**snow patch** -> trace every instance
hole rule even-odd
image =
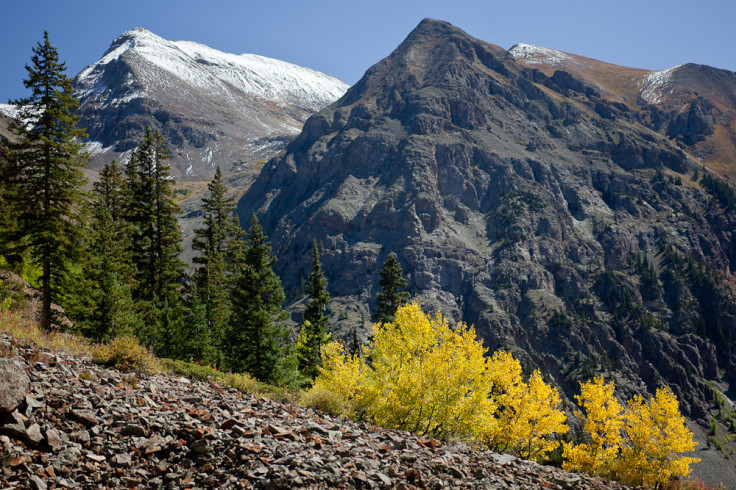
[[[18,106],[11,104],[0,104],[0,114],[1,114],[11,119],[15,119],[19,112]]]
[[[111,149],[111,146],[103,147],[102,143],[98,141],[90,141],[85,144],[84,149],[90,156],[93,156],[105,153]]]
[[[679,65],[668,69],[652,72],[638,84],[641,98],[651,104],[656,104],[661,103],[666,89],[670,82],[673,72],[682,65]],[[670,89],[668,93],[671,93],[672,89]]]
[[[563,52],[547,48],[527,44],[519,43],[511,47],[508,52],[516,61],[520,61],[528,64],[535,65],[566,66],[578,66],[582,65],[571,56]]]

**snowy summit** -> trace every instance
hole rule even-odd
[[[114,41],[102,58],[86,68],[76,78],[79,99],[107,89],[104,75],[106,66],[124,56],[136,60],[138,85],[149,86],[162,82],[163,74],[193,88],[217,93],[228,96],[246,95],[282,105],[294,105],[311,110],[318,110],[342,96],[349,86],[338,79],[310,69],[286,62],[252,54],[236,55],[222,52],[198,43],[187,41],[168,41],[141,27],[127,31]],[[128,100],[145,94],[133,92],[126,95]],[[127,100],[117,100],[122,104]]]

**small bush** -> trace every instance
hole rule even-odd
[[[349,407],[349,403],[341,394],[321,385],[313,388],[308,391],[303,393],[299,401],[300,405],[322,411],[333,416],[348,416],[352,411]]]
[[[121,336],[103,344],[98,344],[92,347],[92,359],[96,363],[115,368],[121,371],[134,371],[148,374],[153,373],[158,371],[158,363],[156,358],[149,350],[142,346],[136,338],[131,336]]]

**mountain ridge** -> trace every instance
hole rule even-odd
[[[80,100],[81,125],[88,131],[93,168],[99,167],[114,157],[125,159],[125,155],[139,143],[143,128],[147,125],[162,131],[172,152],[172,171],[177,178],[201,180],[211,177],[217,164],[228,175],[247,163],[270,158],[298,133],[307,116],[340,97],[347,87],[343,82],[310,69],[257,55],[231,55],[191,41],[168,41],[142,28],[135,28],[116,38],[101,59],[82,70],[74,79],[75,96]]]
[[[579,381],[592,373],[608,373],[627,397],[669,383],[679,398],[684,413],[696,420],[706,421],[713,390],[705,380],[734,386],[736,371],[730,346],[710,324],[733,331],[736,306],[728,281],[736,264],[733,211],[709,205],[712,191],[693,177],[704,170],[687,146],[662,134],[641,114],[602,93],[593,83],[556,69],[549,75],[518,62],[505,50],[470,36],[446,22],[425,20],[389,56],[366,71],[366,75],[336,103],[307,119],[303,130],[282,155],[270,160],[237,206],[241,219],[256,212],[279,260],[275,266],[292,298],[299,300],[299,285],[309,270],[309,250],[314,240],[321,244],[322,268],[329,280],[338,335],[345,335],[371,313],[364,306],[374,304],[378,272],[389,251],[396,252],[412,291],[428,310],[442,309],[448,317],[472,323],[489,348],[510,348],[530,367],[542,367],[572,400]],[[715,270],[710,297],[695,271]],[[646,267],[654,268],[653,282],[645,277]]]

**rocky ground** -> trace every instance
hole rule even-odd
[[[0,459],[2,463],[0,486],[7,488],[301,488],[580,488],[585,489],[622,488],[620,485],[495,453],[473,451],[464,444],[445,444],[410,434],[329,417],[309,409],[252,396],[212,384],[173,376],[128,374],[96,366],[88,360],[18,345],[5,334],[0,340],[0,410],[5,411],[0,428]]]

